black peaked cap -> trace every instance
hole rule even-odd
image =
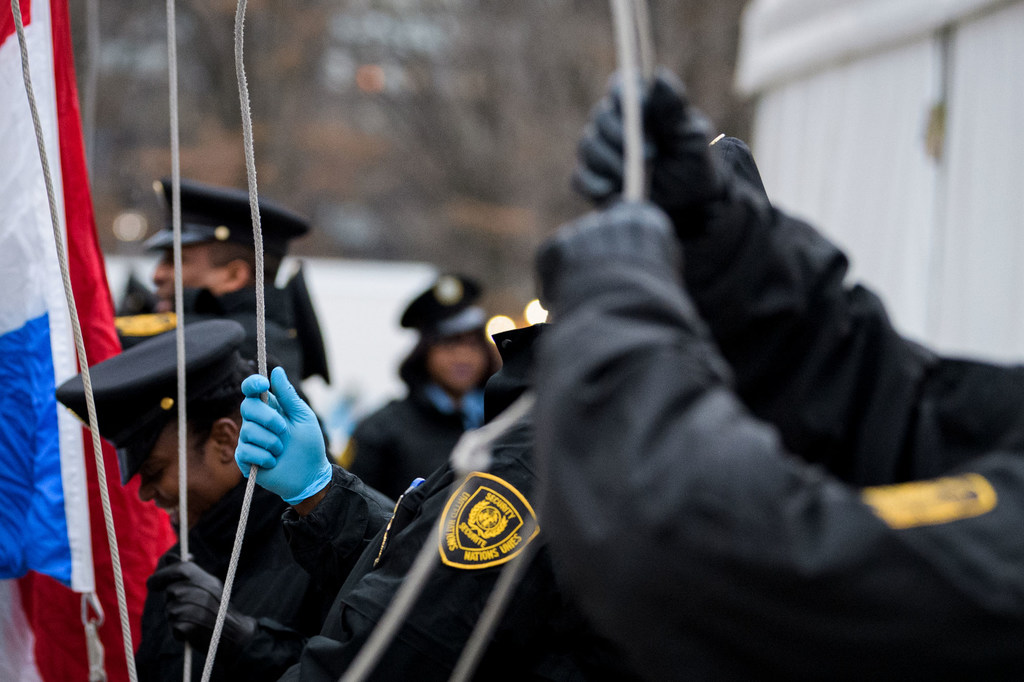
[[[126,482],[137,473],[149,455],[159,433],[168,422],[177,417],[177,357],[176,334],[172,331],[148,339],[90,368],[90,374],[100,435],[119,449],[122,483]],[[222,319],[194,323],[185,326],[186,397],[190,402],[226,380],[236,369],[240,360],[238,349],[245,336],[244,328],[236,322]],[[57,388],[56,398],[87,424],[88,418],[83,381],[80,373]],[[243,397],[239,386],[239,404]]]
[[[254,241],[248,190],[212,186],[194,181],[181,179],[181,228],[183,245],[220,241],[231,242],[253,247]],[[265,252],[285,256],[289,240],[306,235],[310,228],[309,221],[296,213],[273,202],[260,198],[259,205],[261,231]],[[171,221],[172,182],[168,177],[155,184],[155,189],[161,190],[167,204],[167,225],[144,244],[150,250],[171,248],[173,244],[173,228]]]
[[[400,320],[401,327],[416,329],[426,337],[441,338],[483,328],[486,322],[486,315],[482,309],[473,305],[479,299],[481,291],[480,285],[473,279],[457,274],[444,274],[439,277],[433,285],[414,299],[406,308]]]

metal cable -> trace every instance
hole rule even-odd
[[[649,83],[654,78],[654,69],[655,57],[649,10],[647,0],[633,0],[635,30],[638,41],[638,52],[642,77],[645,83]]]
[[[246,165],[255,252],[255,274],[257,327],[257,360],[259,373],[268,377],[266,351],[265,316],[264,267],[263,245],[259,209],[251,115],[248,90],[243,62],[245,0],[238,1],[235,22],[235,61],[242,117]],[[222,596],[203,671],[201,682],[209,681],[226,616],[257,476],[258,466],[251,465],[234,543],[222,592]]]
[[[639,52],[642,82],[653,78],[653,43],[651,38],[648,8],[645,0],[634,0],[632,4],[633,11],[629,12],[628,0],[611,0],[616,33],[620,75],[622,79],[624,124],[626,129],[625,145],[626,173],[624,184],[624,198],[628,200],[641,200],[645,193],[641,119],[637,72],[634,56]],[[450,682],[464,682],[472,676],[508,602],[538,547],[538,543],[531,543],[505,567],[499,579],[450,678]]]
[[[503,569],[467,642],[448,682],[466,682],[471,679],[482,656],[516,587],[521,579],[539,547],[539,540],[527,544]],[[534,532],[537,523],[532,519],[527,519],[522,531],[522,536],[529,538]]]
[[[641,201],[645,195],[643,145],[638,73],[636,62],[637,46],[636,30],[634,25],[635,13],[631,10],[629,0],[611,0],[612,13],[617,49],[618,72],[621,80],[623,116],[625,131],[624,147],[625,167],[623,198],[628,201]]]
[[[91,180],[95,153],[95,128],[97,92],[98,88],[100,30],[98,0],[86,0],[85,4],[86,16],[86,66],[84,78],[82,114],[83,126],[83,133],[86,155],[88,176]]]
[[[654,51],[646,0],[633,0],[631,14],[625,0],[613,0],[612,5],[620,63],[619,69],[623,83],[626,171],[624,186],[624,199],[639,200],[645,195],[642,127],[638,81],[649,82],[654,72]],[[471,678],[509,600],[538,548],[538,543],[530,543],[505,566],[470,637],[450,678],[450,682],[465,682]],[[638,79],[634,56],[638,52],[641,69]]]
[[[186,361],[184,327],[185,323],[183,301],[180,180],[180,154],[177,57],[176,44],[176,9],[175,0],[166,0],[170,134],[171,172],[172,177],[171,210],[173,238],[174,291],[176,322],[177,402],[178,483],[179,499],[179,542],[182,561],[190,561],[188,509],[187,410]],[[183,682],[190,682],[192,669],[192,647],[186,640],[183,655]]]
[[[96,411],[87,356],[71,283],[65,243],[58,216],[58,209],[37,104],[31,79],[28,52],[19,0],[10,0],[21,53],[23,78],[28,99],[47,193],[52,228],[73,335],[85,393],[89,428],[91,433],[105,527],[110,549],[119,614],[129,678],[133,682],[137,680],[126,597],[103,457],[97,422]]]

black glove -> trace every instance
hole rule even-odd
[[[575,270],[601,266],[606,261],[629,261],[645,268],[667,264],[673,274],[678,269],[679,247],[671,226],[665,214],[650,202],[628,203],[615,203],[606,210],[592,212],[562,226],[538,251],[536,266],[540,283],[541,299],[546,307],[556,315],[562,303],[561,281]]]
[[[671,72],[661,68],[644,97],[643,108],[644,151],[651,173],[649,198],[669,215],[681,237],[701,232],[705,207],[726,196],[726,175],[709,148],[710,126],[706,118],[688,102],[683,85]],[[578,163],[573,175],[573,188],[599,205],[618,195],[622,189],[624,169],[623,140],[624,134],[620,86],[613,86],[608,94],[599,102],[583,132],[578,149]]]
[[[174,637],[204,651],[208,649],[215,623],[223,590],[223,582],[194,563],[177,561],[159,569],[146,581],[149,591],[165,590],[167,615]],[[222,640],[241,650],[257,631],[257,620],[228,607],[222,633]]]

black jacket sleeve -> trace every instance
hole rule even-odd
[[[336,594],[364,550],[383,528],[390,517],[394,502],[336,464],[333,468],[332,484],[326,495],[312,512],[303,518],[290,508],[283,513],[283,526],[289,547],[296,562],[311,575],[320,590],[329,595]]]
[[[683,671],[695,679],[887,679],[911,676],[1013,678],[1024,664],[1024,541],[1017,529],[1024,516],[1024,460],[995,452],[949,480],[867,492],[845,485],[820,468],[788,455],[776,429],[752,416],[734,393],[729,373],[693,305],[679,285],[670,243],[659,249],[565,259],[555,276],[555,322],[541,344],[538,384],[538,457],[541,468],[541,516],[555,561],[593,621],[632,655],[633,662],[651,679],[673,679]]]
[[[448,680],[506,564],[467,567],[441,563],[438,527],[443,516],[459,494],[451,469],[447,467],[437,470],[423,484],[404,495],[399,502],[385,542],[379,536],[370,551],[365,552],[339,594],[319,636],[311,638],[298,664],[281,679],[322,682],[338,679],[353,662],[404,582],[424,543],[428,545],[436,560],[420,597],[368,678],[375,681],[408,680],[439,681]],[[513,594],[473,679],[533,680],[564,679],[631,679],[607,651],[606,641],[595,638],[557,585],[545,548],[540,544]],[[532,493],[536,475],[530,465],[533,435],[531,424],[520,423],[497,442],[490,474],[504,486],[512,486],[526,498]],[[542,542],[542,534],[515,546]],[[593,677],[582,677],[586,669],[595,670]]]
[[[736,392],[756,415],[775,424],[790,451],[821,463],[843,480],[862,485],[882,484],[938,475],[998,445],[1024,446],[1024,416],[1018,407],[1024,400],[1024,368],[941,358],[896,332],[880,300],[870,290],[846,282],[848,263],[843,253],[813,228],[775,209],[740,184],[731,199],[711,211],[707,229],[698,237],[685,241],[685,283],[702,317],[708,322],[716,344],[735,372]]]

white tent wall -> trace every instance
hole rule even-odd
[[[936,56],[931,41],[924,41],[816,74],[765,94],[756,113],[753,147],[771,201],[823,230],[853,257],[853,275],[881,291],[899,293],[888,300],[892,315],[907,333],[919,335],[925,332],[936,171],[922,144],[925,121],[936,96]]]
[[[1024,40],[1024,2],[886,0],[773,0],[751,3],[745,19],[737,86],[759,97],[751,143],[769,194],[776,205],[813,223],[846,250],[852,259],[851,279],[861,281],[881,295],[899,329],[947,352],[1017,360],[1024,356],[1024,317],[1016,292],[1021,291],[1024,256],[1024,135],[1013,119],[1024,112]],[[935,104],[945,101],[945,147],[940,159],[929,156],[926,137]]]
[[[961,25],[953,35],[950,99],[945,161],[946,181],[941,203],[943,220],[936,236],[941,256],[935,282],[935,297],[942,302],[931,333],[945,347],[964,352],[981,351],[1002,359],[1024,359],[1024,126],[1024,2]]]

